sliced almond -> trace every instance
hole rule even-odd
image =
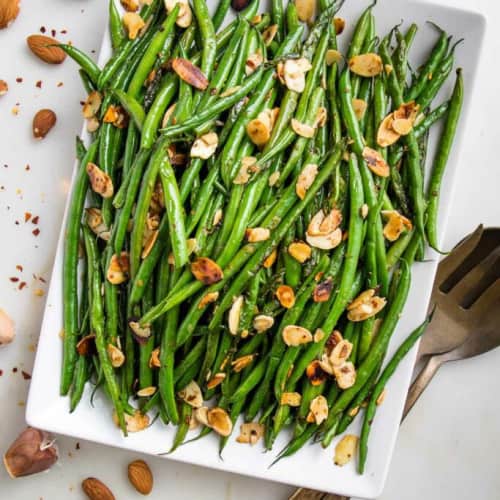
[[[121,252],[120,255],[115,254],[111,257],[109,265],[106,273],[106,277],[109,282],[115,285],[118,285],[128,280],[129,276],[129,257],[127,252]]]
[[[90,356],[96,354],[95,335],[91,333],[81,338],[78,342],[76,346],[77,353],[81,356]],[[2,342],[2,337],[6,337],[0,333],[0,345],[8,342]],[[1,309],[0,312],[4,312]]]
[[[288,253],[296,260],[301,263],[305,262],[310,258],[312,254],[312,250],[310,246],[300,240],[299,242],[295,242],[291,243],[288,247]]]
[[[383,230],[384,237],[389,241],[393,242],[397,240],[400,236],[404,230],[411,230],[413,226],[411,221],[407,218],[395,210],[387,210],[381,212],[382,216],[387,220]]]
[[[129,12],[136,12],[139,8],[139,4],[138,0],[120,0],[120,2],[124,9]]]
[[[157,240],[159,235],[159,231],[154,229],[148,237],[143,248],[141,255],[141,259],[145,259],[150,253],[154,246]]]
[[[338,466],[343,466],[350,462],[354,456],[356,452],[358,444],[358,437],[354,435],[345,435],[339,442],[336,446],[335,449],[334,463]]]
[[[222,280],[224,275],[222,270],[218,264],[214,261],[209,258],[205,257],[198,257],[191,265],[191,271],[196,279],[206,285],[214,284]]]
[[[215,152],[217,148],[218,144],[218,135],[214,132],[210,132],[197,138],[194,142],[191,148],[190,156],[196,158],[207,159],[211,157]]]
[[[222,372],[218,373],[217,373],[212,377],[210,379],[207,383],[207,387],[209,390],[214,388],[218,386],[223,382],[226,377],[226,373]]]
[[[328,111],[327,111],[326,107],[322,106],[318,108],[318,109],[315,121],[314,127],[318,127],[320,128],[324,126],[326,124]]]
[[[277,257],[277,249],[275,248],[264,261],[263,263],[263,267],[267,269],[272,267],[276,261]]]
[[[103,122],[112,124],[116,127],[121,129],[126,127],[128,124],[128,116],[124,109],[120,106],[114,105],[110,105],[106,111],[103,117]]]
[[[291,127],[296,134],[302,137],[306,138],[310,138],[314,137],[315,132],[315,128],[312,126],[305,123],[300,122],[294,118],[292,118],[291,121]]]
[[[343,18],[335,17],[333,20],[333,22],[336,34],[339,35],[343,32],[345,28],[346,22]]]
[[[269,239],[271,234],[269,229],[260,227],[254,228],[248,228],[245,233],[248,242],[253,243],[265,241]]]
[[[363,292],[347,307],[348,313],[348,320],[356,322],[363,321],[377,314],[385,307],[387,300],[375,295],[375,290],[371,289]]]
[[[129,321],[129,326],[137,340],[140,341],[140,340],[144,341],[148,339],[151,335],[151,328],[149,324],[142,326],[141,326],[139,322],[135,321]]]
[[[108,344],[107,349],[108,356],[111,362],[111,363],[114,368],[118,368],[122,366],[125,361],[125,356],[121,350],[117,347],[112,344]]]
[[[356,378],[356,371],[354,366],[352,362],[346,362],[342,364],[333,368],[334,375],[338,386],[343,390],[347,389],[351,387],[355,384]]]
[[[245,62],[245,74],[248,76],[255,72],[256,71],[258,67],[262,65],[264,61],[264,59],[260,51],[257,51],[256,53],[250,54]]]
[[[86,128],[89,133],[93,133],[97,131],[99,129],[100,125],[99,119],[94,116],[86,120],[86,124],[87,124]]]
[[[220,435],[226,437],[230,435],[232,431],[232,422],[229,416],[226,411],[218,407],[210,409],[207,413],[207,418],[208,426],[212,428],[216,432]]]
[[[258,146],[262,146],[266,144],[269,140],[271,135],[272,129],[271,117],[267,113],[261,112],[256,118],[248,122],[246,129],[247,134],[253,143]]]
[[[126,12],[123,16],[122,21],[125,28],[127,32],[129,40],[135,40],[143,27],[144,29],[145,23],[143,19],[142,19],[140,15],[134,12]]]
[[[179,397],[193,408],[200,408],[203,404],[203,399],[202,392],[198,384],[193,380],[183,389],[178,393]]]
[[[322,236],[327,235],[338,228],[342,221],[342,213],[337,209],[332,209],[327,215],[323,210],[319,210],[313,217],[309,223],[306,233],[311,236]]]
[[[284,342],[288,346],[297,346],[305,344],[312,342],[313,338],[310,331],[302,327],[294,325],[288,325],[283,329],[282,334]]]
[[[394,131],[398,134],[402,136],[406,136],[407,135],[412,131],[413,127],[413,123],[408,119],[394,119],[392,122],[392,127]]]
[[[343,57],[341,53],[337,50],[333,49],[328,49],[325,56],[325,61],[328,66],[330,66],[334,64],[339,63],[343,60]]]
[[[369,147],[365,147],[362,154],[365,161],[370,170],[376,175],[380,177],[388,177],[390,174],[390,168],[389,166],[381,154],[377,151]]]
[[[313,20],[316,12],[316,0],[295,0],[296,9],[297,11],[297,15],[300,21],[304,22],[309,23]]]
[[[281,396],[280,403],[281,405],[285,405],[293,407],[299,407],[301,403],[302,397],[300,393],[296,392],[284,392]]]
[[[413,124],[416,120],[419,114],[420,109],[420,105],[413,101],[409,101],[411,102],[404,103],[392,113],[395,120],[402,119],[407,119]]]
[[[320,361],[314,360],[306,367],[306,375],[312,385],[315,386],[321,385],[327,378],[328,372],[326,372],[322,369]]]
[[[383,63],[381,58],[378,54],[372,53],[367,53],[365,54],[360,54],[353,57],[349,60],[349,67],[350,71],[360,76],[365,77],[373,77],[379,75],[383,70]]]
[[[253,320],[253,327],[256,331],[258,333],[262,333],[270,329],[274,324],[274,319],[272,316],[264,315],[257,315]]]
[[[351,354],[353,348],[353,344],[349,341],[344,339],[337,343],[337,344],[331,352],[328,358],[330,363],[332,367],[337,367],[343,365],[348,359]]]
[[[149,367],[152,368],[160,368],[161,366],[160,357],[160,349],[159,347],[154,349],[151,353],[151,355],[149,361]]]
[[[175,110],[176,104],[177,103],[174,103],[168,107],[163,117],[162,122],[162,128],[166,128],[169,124],[171,118]]]
[[[303,200],[305,197],[307,192],[312,185],[318,173],[318,164],[307,164],[302,170],[298,177],[296,185],[296,193],[299,198]]]
[[[208,426],[208,408],[204,406],[201,407],[194,410],[194,415],[196,419],[199,423],[203,425]]]
[[[177,25],[182,28],[186,28],[190,26],[192,22],[193,16],[192,11],[190,5],[186,2],[180,2],[180,6],[178,15],[176,21]]]
[[[354,112],[356,116],[356,117],[359,121],[362,120],[366,112],[367,108],[367,102],[361,99],[355,98],[352,99],[352,104]]]
[[[100,238],[106,241],[108,241],[110,237],[110,232],[108,227],[104,223],[101,210],[93,207],[86,209],[86,218],[87,224],[94,234],[95,234]]]
[[[155,386],[151,386],[141,389],[136,393],[138,397],[150,397],[154,395],[157,389]]]
[[[248,354],[250,355],[245,355],[240,357],[236,359],[231,362],[231,366],[233,367],[234,372],[238,373],[248,366],[252,363],[256,355],[254,354]]]
[[[366,219],[369,213],[369,208],[367,204],[365,203],[361,206],[360,210],[360,214],[363,219]]]
[[[124,419],[126,424],[126,428],[128,432],[133,433],[141,431],[145,429],[149,426],[150,420],[148,414],[142,414],[138,409],[131,415],[124,413]],[[119,421],[116,412],[113,412],[113,419],[116,425],[119,427]]]
[[[318,236],[311,236],[306,233],[306,239],[309,244],[313,247],[318,248],[324,250],[330,250],[336,248],[342,241],[342,232],[340,228],[339,228],[326,235]]]
[[[218,209],[215,213],[213,218],[212,225],[213,227],[218,226],[221,222],[223,218],[223,211],[222,209]]]
[[[278,25],[276,24],[272,24],[274,25],[271,25],[262,32],[262,38],[266,46],[269,46],[274,39],[278,31]]]
[[[84,118],[89,119],[97,115],[99,111],[100,107],[102,103],[102,96],[100,92],[96,91],[92,91],[88,96],[82,108],[82,113]]]
[[[232,335],[237,335],[239,328],[240,318],[244,302],[244,298],[243,295],[239,295],[234,301],[229,311],[228,318],[228,322],[229,330]]]
[[[186,59],[182,58],[174,58],[172,61],[172,68],[182,80],[186,82],[190,85],[199,90],[205,90],[208,86],[209,83],[208,80],[201,70],[201,69],[196,66]]]
[[[281,305],[287,309],[290,309],[295,303],[295,295],[294,291],[290,286],[286,285],[280,285],[276,291],[276,296]]]
[[[240,427],[240,435],[236,439],[237,443],[249,444],[252,446],[258,442],[264,434],[265,429],[265,425],[255,422],[249,422],[247,423],[243,423]]]
[[[378,406],[382,405],[385,399],[386,395],[386,389],[384,388],[378,397],[376,401],[376,405]]]
[[[327,278],[327,279],[317,284],[313,292],[313,301],[317,303],[327,302],[330,298],[333,288],[333,281],[331,278]]]
[[[219,294],[218,290],[214,292],[210,292],[204,295],[198,305],[198,308],[201,309],[214,302],[218,299],[219,295]]]
[[[400,138],[400,134],[396,133],[393,128],[392,124],[394,120],[393,114],[392,113],[386,116],[380,125],[377,134],[377,144],[381,147],[387,147],[392,145],[396,143]]]
[[[326,399],[323,395],[319,395],[312,400],[310,404],[309,408],[314,418],[316,425],[320,425],[324,421],[325,421],[328,416],[328,403]]]
[[[289,59],[284,63],[283,70],[283,78],[288,89],[300,93],[304,92],[305,84],[305,73],[310,70],[312,66],[308,60],[304,58],[300,59]]]

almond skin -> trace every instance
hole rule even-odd
[[[43,61],[49,64],[60,64],[66,59],[66,53],[60,48],[53,45],[57,45],[60,43],[53,38],[42,35],[35,34],[29,36],[27,39],[27,45],[34,54]]]
[[[148,495],[152,491],[153,485],[153,476],[151,471],[147,463],[142,460],[135,460],[128,465],[128,477],[130,482],[138,492],[144,495]]]
[[[32,127],[33,131],[33,135],[35,139],[42,139],[46,136],[56,123],[57,119],[56,114],[52,110],[46,109],[42,109],[35,114]]]
[[[91,477],[89,477],[82,482],[82,488],[84,492],[90,500],[115,500],[115,497],[108,487],[98,479]]]
[[[16,19],[19,13],[19,0],[0,0],[0,29],[6,28],[10,23]]]

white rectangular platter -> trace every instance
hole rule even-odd
[[[284,433],[278,437],[273,452],[265,453],[260,445],[253,447],[237,444],[233,435],[221,460],[218,456],[217,438],[213,436],[182,446],[167,458],[222,470],[344,495],[372,498],[379,496],[383,488],[394,447],[406,394],[409,385],[417,348],[402,363],[387,387],[387,396],[375,419],[369,443],[370,450],[365,475],[357,475],[354,461],[342,468],[333,465],[333,446],[324,451],[320,445],[306,445],[299,453],[268,468],[276,454],[287,443],[289,436]],[[122,448],[155,455],[168,451],[175,432],[173,426],[166,427],[158,421],[147,430],[124,438],[111,419],[111,407],[105,399],[98,395],[92,408],[89,401],[91,391],[88,387],[79,408],[71,415],[68,410],[68,400],[59,396],[59,383],[62,349],[59,333],[62,329],[62,274],[64,223],[60,234],[51,282],[38,347],[25,418],[30,425],[58,433]],[[457,67],[463,67],[465,83],[465,103],[458,133],[443,185],[440,216],[440,228],[442,233],[451,196],[454,175],[467,175],[466,166],[460,163],[460,149],[467,146],[466,126],[468,110],[472,104],[474,83],[485,27],[484,17],[474,13],[420,1],[406,0],[380,0],[374,9],[378,34],[383,36],[403,19],[406,26],[415,21],[420,28],[409,59],[415,69],[425,58],[437,37],[436,29],[425,22],[433,21],[454,36],[455,41],[464,37],[464,42],[456,50]],[[437,255],[431,252],[425,262],[414,265],[410,296],[390,347],[389,356],[393,353],[396,346],[424,319],[437,265]],[[338,15],[348,21],[346,30],[340,37],[341,49],[349,41],[355,21],[368,4],[368,0],[347,0]],[[100,53],[101,66],[110,57],[111,49],[107,32]],[[452,92],[452,77],[436,101],[440,102]],[[430,137],[429,164],[436,144],[436,130]],[[359,434],[359,419],[348,429],[349,433]],[[215,9],[215,0],[209,0],[210,6]]]

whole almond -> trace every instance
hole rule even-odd
[[[136,490],[140,493],[144,495],[148,495],[152,491],[153,485],[153,476],[151,471],[147,463],[142,460],[135,460],[128,465],[128,477],[130,482]]]
[[[56,46],[60,43],[52,38],[42,35],[35,34],[29,36],[27,39],[27,44],[31,51],[40,59],[49,64],[60,64],[66,59],[66,53],[61,48]]]
[[[33,128],[33,135],[36,139],[40,139],[44,138],[53,127],[57,120],[56,114],[52,110],[46,109],[42,109],[37,112],[34,116],[32,130]]]
[[[114,495],[106,485],[96,478],[91,477],[86,479],[82,483],[82,488],[85,493],[90,500],[115,500]]]
[[[0,29],[6,28],[10,23],[16,19],[19,13],[19,0],[0,0]]]

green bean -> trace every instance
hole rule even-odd
[[[231,4],[231,0],[219,0],[216,11],[212,19],[213,26],[215,31],[217,31],[223,23]]]
[[[173,453],[183,442],[189,430],[189,426],[191,418],[192,412],[192,407],[188,404],[182,401],[181,406],[181,411],[180,420],[175,438],[171,448],[168,453],[169,454]]]
[[[275,464],[283,458],[288,457],[296,453],[299,449],[303,447],[308,440],[313,436],[317,429],[317,425],[311,423],[300,435],[293,438],[288,444],[278,455],[276,459],[272,462],[270,466]]]
[[[288,33],[292,32],[298,28],[300,24],[295,3],[290,1],[287,5],[285,14],[286,16],[286,28]]]
[[[139,131],[141,131],[144,123],[145,117],[145,112],[143,108],[139,102],[128,94],[121,90],[116,89],[112,92],[120,102],[120,103],[128,114]]]
[[[145,343],[139,344],[139,388],[142,389],[149,387],[153,385],[153,374],[150,363],[151,354],[154,348],[155,340],[154,331]],[[144,295],[142,303],[142,309],[147,310],[153,306],[154,288],[150,285]]]
[[[438,249],[437,224],[437,218],[441,183],[457,129],[460,115],[463,103],[463,79],[461,70],[459,68],[457,75],[455,86],[451,100],[448,114],[433,165],[428,191],[428,205],[426,231],[429,244],[434,249]]]
[[[284,29],[284,9],[282,0],[271,0],[271,12],[272,20],[273,24],[277,25],[278,29],[276,34],[276,38],[278,42],[283,39],[285,34]]]
[[[347,57],[348,60],[357,55],[361,53],[363,43],[364,43],[368,29],[369,29],[370,19],[372,15],[372,11],[373,3],[364,11],[362,15],[357,22],[353,36],[348,50]]]
[[[427,318],[422,325],[417,328],[401,345],[398,349],[385,368],[374,388],[367,408],[365,414],[359,445],[359,454],[358,471],[363,475],[367,456],[368,446],[368,439],[370,430],[376,411],[377,402],[388,381],[395,371],[401,361],[411,349],[425,331],[431,319]]]
[[[181,379],[192,366],[198,366],[198,370],[200,365],[198,362],[201,358],[203,354],[206,344],[207,340],[206,336],[202,336],[191,350],[188,355],[184,358],[180,364],[175,367],[174,372],[174,382],[178,385]],[[182,389],[183,385],[179,388]]]
[[[114,0],[109,0],[109,28],[112,46],[115,50],[120,47],[125,38],[124,32],[123,31],[121,17],[119,13]]]
[[[83,69],[79,69],[79,74],[85,91],[89,94],[97,89],[87,74]]]
[[[77,63],[85,73],[93,84],[96,85],[98,84],[98,80],[100,76],[101,71],[95,62],[91,58],[81,51],[75,47],[71,45],[57,43],[57,47],[61,49]]]

